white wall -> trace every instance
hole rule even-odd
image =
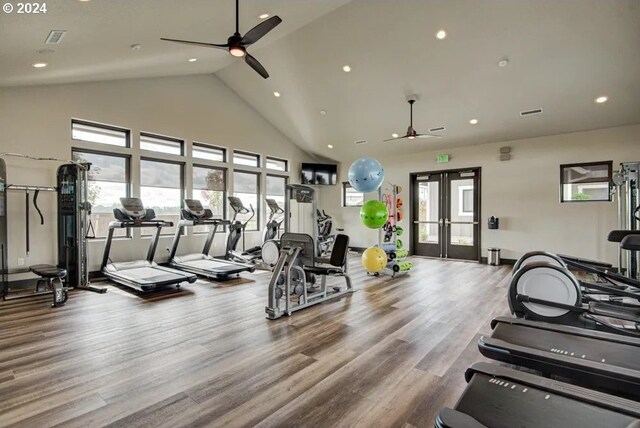
[[[0,128],[2,132],[0,152],[14,152],[67,159],[71,157],[71,117],[120,126],[132,130],[131,170],[133,185],[133,196],[137,196],[139,179],[139,160],[138,137],[141,130],[185,139],[188,148],[192,140],[284,158],[290,160],[291,182],[298,182],[299,162],[312,160],[217,78],[212,75],[182,77],[123,80],[105,82],[9,88],[0,88]],[[18,258],[26,258],[25,265],[40,263],[54,263],[56,259],[55,195],[43,195],[40,199],[45,212],[45,226],[36,225],[37,215],[31,210],[31,255],[27,258],[25,252],[24,227],[24,195],[11,193],[8,201],[9,241],[9,268],[16,268]],[[22,184],[55,185],[56,163],[31,162],[6,157],[8,182]],[[139,237],[139,233],[135,231],[133,242],[127,239],[115,241],[112,250],[112,259],[118,261],[144,257],[148,241]],[[181,242],[180,253],[198,251],[203,244],[204,236],[185,236]],[[90,242],[89,250],[91,271],[99,268],[104,241]],[[170,243],[170,238],[162,238],[158,248],[156,261],[166,261],[165,249]],[[262,238],[261,231],[247,233],[247,248],[258,244]],[[213,254],[222,254],[225,236],[216,237]],[[186,173],[185,182],[188,197],[191,187],[191,177]],[[188,168],[192,159],[184,158]],[[265,220],[263,208],[261,228]],[[92,145],[77,143],[84,148]],[[262,174],[262,189],[266,188]]]
[[[608,231],[616,228],[616,202],[559,203],[559,165],[565,163],[613,160],[615,170],[622,161],[640,161],[640,125],[630,126],[457,148],[449,150],[425,151],[417,154],[381,159],[387,180],[402,186],[406,217],[403,226],[408,230],[409,173],[473,167],[481,167],[481,235],[482,255],[486,256],[486,247],[498,247],[502,249],[502,257],[516,259],[527,251],[541,249],[616,263],[617,251],[615,244],[607,243],[606,236]],[[340,208],[340,187],[323,190],[322,200],[332,204],[325,209],[332,211],[350,236],[353,245],[365,247],[377,243],[377,233],[364,227],[359,221],[359,208]],[[504,162],[499,161],[499,148],[503,146],[512,146],[512,160]],[[500,218],[500,230],[487,230],[487,218],[493,215]],[[346,181],[351,159],[340,165],[340,181]],[[449,153],[451,161],[446,164],[436,164],[436,155],[440,153]],[[425,142],[400,142],[396,144],[429,144]],[[410,244],[410,235],[406,234],[403,241]]]

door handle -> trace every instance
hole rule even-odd
[[[467,222],[451,221],[447,221],[448,224],[471,224],[476,225],[480,223],[478,222]]]

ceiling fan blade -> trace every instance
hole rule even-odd
[[[440,135],[435,134],[431,134],[427,133],[428,134],[416,134],[416,137],[421,138],[442,138],[442,136]]]
[[[163,38],[161,38],[161,40],[191,45],[214,48],[225,49],[225,50],[230,46],[227,44],[223,44],[225,45],[207,43],[201,42],[182,40]]]
[[[388,139],[383,140],[383,142],[388,142],[398,140],[405,139],[409,136],[407,135],[403,136],[397,137],[394,138]]]
[[[247,32],[242,38],[241,43],[244,47],[252,44],[256,42],[283,21],[278,16],[274,16],[257,25]]]
[[[264,78],[266,79],[270,76],[266,70],[260,63],[257,59],[248,53],[246,53],[245,58],[245,62],[259,74]]]

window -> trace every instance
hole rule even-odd
[[[284,209],[286,191],[287,177],[267,174],[266,179],[266,198],[275,200],[280,208]],[[282,215],[276,215],[275,220],[279,221],[283,219]],[[280,223],[280,228],[284,228],[284,222]],[[267,216],[269,215],[270,211],[267,205]]]
[[[177,155],[183,155],[183,141],[175,138],[159,136],[145,133],[140,133],[140,149],[161,153]]]
[[[612,177],[612,161],[605,161],[600,162],[560,165],[561,193],[561,202],[609,201],[611,201],[610,185]]]
[[[193,142],[192,157],[202,159],[214,161],[225,162],[226,160],[226,149],[201,143]]]
[[[119,198],[129,196],[129,157],[96,152],[92,152],[73,149],[72,154],[74,160],[81,162],[87,162],[91,164],[88,174],[88,198],[91,205],[90,221],[94,229],[96,238],[105,238],[108,233],[108,224],[114,220],[113,209],[120,206]],[[113,237],[120,237],[127,236],[128,231],[124,229],[115,229]]]
[[[201,201],[204,207],[211,209],[215,218],[225,218],[226,210],[226,169],[193,165],[193,188],[192,197]],[[208,232],[210,226],[194,226],[194,233],[199,233]],[[218,231],[223,229],[219,226]]]
[[[254,167],[260,167],[260,156],[256,154],[238,151],[233,151],[233,163],[235,164]]]
[[[266,156],[266,168],[269,169],[286,172],[288,171],[288,161],[286,160]]]
[[[72,119],[72,139],[82,141],[125,147],[130,147],[130,131],[121,128]]]
[[[473,186],[458,186],[458,216],[473,216]]]
[[[253,217],[247,225],[246,230],[249,231],[253,231],[258,230],[259,220],[259,199],[260,191],[259,187],[260,177],[259,173],[240,171],[234,171],[233,175],[234,183],[234,196],[239,197],[245,207],[250,210],[252,207],[255,212]],[[235,218],[243,223],[246,221],[252,216],[251,212],[243,215],[239,215]]]
[[[145,208],[150,208],[154,210],[157,218],[163,220],[174,222],[174,227],[162,228],[162,234],[173,234],[180,218],[180,212],[183,196],[182,191],[183,185],[182,168],[182,164],[172,162],[152,160],[143,158],[140,162],[140,175],[141,179],[140,196],[144,204]],[[154,230],[153,228],[142,228],[142,234],[152,234]]]
[[[363,205],[364,197],[364,193],[356,191],[348,182],[343,182],[343,207],[357,207]]]

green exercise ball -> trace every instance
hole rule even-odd
[[[388,211],[385,204],[377,200],[369,200],[362,205],[360,212],[360,216],[363,224],[367,227],[373,229],[379,229],[387,223]]]

